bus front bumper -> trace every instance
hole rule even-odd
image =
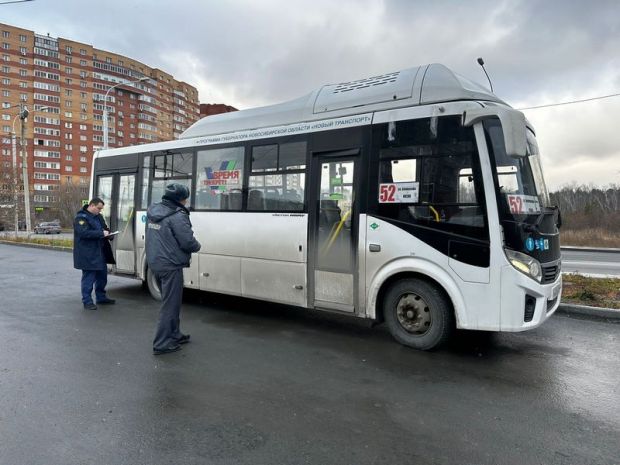
[[[510,266],[502,267],[501,278],[501,300],[500,331],[512,332],[529,330],[538,327],[556,311],[560,303],[562,286],[561,272],[554,282],[549,284],[542,284],[532,279]]]

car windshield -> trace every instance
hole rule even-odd
[[[527,157],[510,157],[506,154],[501,124],[498,120],[488,120],[484,124],[487,142],[494,166],[498,189],[498,198],[501,211],[506,215],[516,220],[529,215],[538,215],[544,212],[546,208],[551,206],[547,189],[544,180],[537,143],[534,135],[528,128],[527,133]]]

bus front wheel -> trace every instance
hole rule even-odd
[[[162,298],[161,295],[161,291],[157,280],[154,273],[147,267],[147,275],[146,282],[149,292],[154,299],[160,302]]]
[[[421,279],[412,278],[399,280],[392,285],[386,294],[384,302],[384,318],[390,332],[395,339],[402,344],[420,350],[429,350],[439,347],[447,341],[452,332],[454,325],[454,317],[453,310],[448,298],[436,285]]]

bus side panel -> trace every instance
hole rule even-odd
[[[307,214],[298,213],[208,212],[194,212],[191,217],[195,235],[202,245],[199,268],[201,289],[238,295],[301,306],[307,306],[307,286],[306,282],[307,270]]]
[[[382,284],[388,277],[401,272],[416,272],[427,276],[438,282],[449,295],[455,308],[458,328],[499,330],[499,301],[495,293],[488,292],[489,284],[467,282],[451,269],[448,257],[405,231],[387,222],[368,215],[365,227],[367,231],[366,262],[366,287],[368,295],[367,315],[374,319],[381,306],[381,302],[376,301],[378,292]],[[479,326],[479,315],[484,315],[485,324],[483,328]],[[380,246],[380,252],[369,252],[371,243],[376,251],[376,245]],[[488,322],[491,318],[492,313],[492,323]]]

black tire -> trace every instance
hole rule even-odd
[[[442,290],[430,282],[420,279],[413,278],[400,280],[392,284],[385,296],[383,307],[384,319],[392,336],[401,344],[420,350],[431,350],[439,347],[447,341],[455,328],[453,308],[449,300]]]
[[[157,301],[161,301],[162,300],[160,288],[156,278],[153,272],[148,267],[147,269],[146,284],[150,294],[153,299]]]

